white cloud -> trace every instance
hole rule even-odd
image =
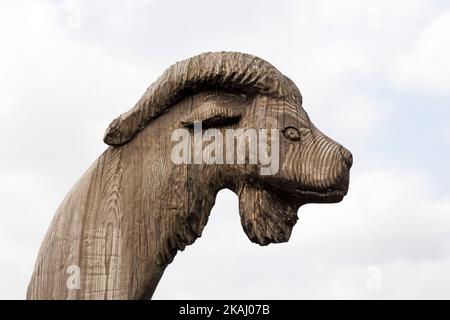
[[[419,33],[410,50],[398,55],[393,63],[391,72],[394,83],[403,90],[418,90],[424,93],[447,95],[450,91],[450,52],[450,10],[446,10],[437,16]]]
[[[381,122],[387,117],[389,108],[389,103],[380,99],[376,99],[360,93],[350,91],[343,93],[336,92],[334,95],[318,98],[313,102],[305,106],[309,113],[313,121],[320,129],[341,143],[350,142],[349,148],[354,149],[359,148],[367,142],[367,139],[376,134]],[[329,92],[333,94],[333,89],[330,88]]]
[[[55,212],[57,206],[63,195],[57,190],[57,186],[48,177],[26,169],[14,170],[7,170],[3,167],[0,173],[0,201],[1,205],[0,216],[1,221],[0,228],[0,251],[2,255],[0,259],[0,299],[9,299],[14,298],[21,299],[25,298],[25,292],[34,264],[41,241],[50,223],[50,212]]]

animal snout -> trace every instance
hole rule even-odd
[[[344,161],[348,167],[350,169],[353,163],[353,157],[351,152],[344,147],[342,145],[339,151],[344,160]]]

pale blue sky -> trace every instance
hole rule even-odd
[[[102,139],[104,130],[113,118],[132,107],[149,85],[172,63],[204,51],[226,50],[247,52],[268,60],[297,83],[304,97],[304,107],[318,128],[353,151],[354,159],[349,196],[338,205],[310,205],[300,209],[300,218],[289,243],[262,248],[249,242],[240,228],[236,196],[228,191],[221,191],[202,238],[176,257],[157,289],[156,298],[450,298],[450,174],[447,169],[450,155],[450,6],[444,1],[249,1],[208,1],[74,1],[2,1],[0,5],[0,134],[3,138],[0,168],[0,298],[23,298],[39,246],[56,208],[73,184],[105,148]],[[381,272],[381,287],[376,291],[367,286],[371,265]]]

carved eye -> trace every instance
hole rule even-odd
[[[296,128],[292,126],[288,126],[282,131],[284,135],[288,140],[292,141],[296,141],[296,142],[300,141],[300,131]]]

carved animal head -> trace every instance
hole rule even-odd
[[[348,150],[319,131],[312,123],[302,106],[302,96],[295,84],[266,61],[251,55],[234,52],[218,52],[201,54],[173,65],[149,88],[133,109],[115,119],[107,129],[104,140],[109,145],[118,146],[126,143],[163,113],[169,112],[173,105],[187,97],[194,97],[192,108],[180,115],[176,127],[190,129],[190,135],[194,135],[196,123],[202,123],[202,130],[217,129],[226,137],[227,130],[254,129],[257,133],[266,134],[267,139],[276,144],[267,147],[276,163],[268,173],[263,171],[267,163],[250,163],[251,151],[244,149],[244,163],[238,161],[243,152],[237,147],[232,151],[231,160],[222,165],[217,161],[212,164],[217,171],[223,186],[235,190],[239,197],[241,221],[245,232],[252,241],[264,245],[274,242],[288,241],[293,226],[297,220],[297,209],[305,203],[331,203],[341,201],[347,192],[349,183],[349,171],[352,164],[352,155]],[[248,147],[256,136],[244,135],[244,144]],[[228,139],[221,142],[225,146],[219,152],[229,147]],[[263,149],[253,149],[257,152]]]

